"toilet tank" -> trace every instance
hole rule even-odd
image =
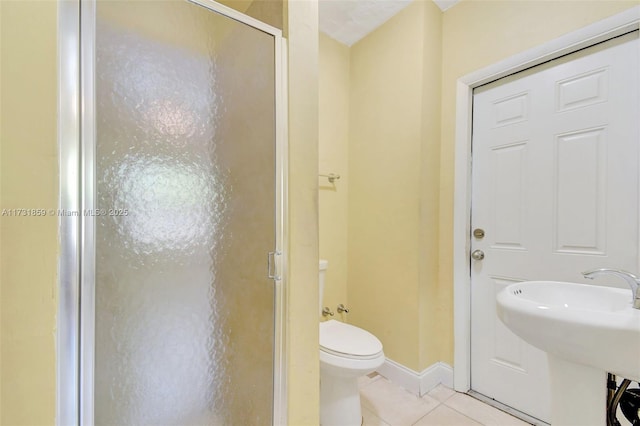
[[[328,261],[326,260],[320,259],[319,264],[319,315],[321,315],[323,306],[323,299],[325,280],[325,276],[326,270],[328,266]]]

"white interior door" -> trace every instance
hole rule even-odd
[[[622,268],[638,274],[638,193],[640,93],[638,84],[640,48],[637,31],[476,89],[473,102],[473,120],[472,229],[484,229],[484,237],[471,236],[471,248],[484,252],[484,259],[471,261],[471,388],[476,391],[548,423],[550,416],[550,397],[546,355],[515,336],[496,318],[495,294],[510,283],[527,280],[551,280],[585,282],[580,272],[595,267]],[[626,287],[614,278],[591,283]]]

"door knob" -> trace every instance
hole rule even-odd
[[[471,253],[471,257],[475,260],[483,260],[485,256],[484,252],[480,250],[476,250]]]

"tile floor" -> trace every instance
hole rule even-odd
[[[427,394],[420,398],[399,387],[376,373],[359,379],[360,392],[363,409],[364,426],[476,426],[480,425],[491,426],[529,426],[529,424],[469,396],[440,385]]]

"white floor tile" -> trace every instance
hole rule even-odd
[[[427,395],[435,399],[440,402],[443,402],[452,396],[456,394],[456,391],[445,386],[441,384],[434,388],[434,389],[427,393]]]
[[[360,390],[363,407],[374,413],[380,418],[392,426],[398,426],[411,425],[435,408],[440,402],[426,395],[422,399],[397,386],[389,382],[387,379],[382,378],[371,383]]]
[[[378,416],[368,409],[363,407],[362,409],[363,421],[363,426],[389,426],[389,424],[385,422],[381,419]]]
[[[486,426],[528,426],[528,424],[504,412],[462,393],[457,393],[446,400],[444,404],[480,423]]]
[[[481,426],[481,424],[458,412],[444,405],[440,405],[417,422],[414,426]]]

